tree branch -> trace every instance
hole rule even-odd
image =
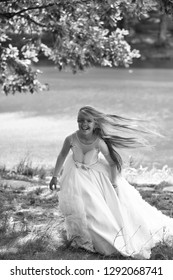
[[[22,17],[33,23],[38,26],[43,27],[41,28],[46,28],[47,26],[36,21],[28,15],[20,15],[20,17]]]
[[[54,3],[50,4],[41,6],[29,7],[30,8],[23,9],[17,12],[10,12],[12,13],[8,12],[4,13],[0,13],[0,16],[5,17],[9,19],[13,17],[21,14],[31,10],[42,9],[50,7],[55,5],[57,4]]]

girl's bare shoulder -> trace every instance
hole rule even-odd
[[[71,145],[72,145],[74,137],[75,137],[76,132],[75,132],[71,134],[67,136],[66,135],[65,142],[67,143]]]

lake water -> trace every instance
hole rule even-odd
[[[124,69],[90,69],[85,72],[74,75],[69,71],[60,73],[55,67],[41,67],[43,73],[40,77],[40,80],[49,84],[50,90],[32,95],[30,94],[17,94],[13,96],[5,96],[0,93],[0,165],[5,165],[10,168],[17,164],[23,158],[28,155],[35,165],[53,166],[65,136],[77,129],[76,116],[79,108],[84,105],[89,104],[99,108],[105,112],[118,114],[124,116],[139,118],[147,121],[146,125],[162,133],[165,137],[157,137],[152,140],[155,145],[155,149],[151,151],[135,151],[131,154],[135,157],[138,164],[161,167],[166,164],[170,167],[173,167],[173,150],[172,146],[173,130],[173,69]]]

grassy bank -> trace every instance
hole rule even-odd
[[[58,191],[51,192],[48,187],[48,184],[52,170],[44,170],[44,168],[32,168],[32,162],[25,161],[21,162],[12,170],[7,170],[5,167],[1,168],[0,191],[0,259],[65,259],[72,260],[81,259],[85,260],[98,259],[126,259],[120,255],[114,255],[110,257],[106,257],[99,254],[89,252],[82,249],[72,248],[67,240],[63,224],[63,217],[60,212],[58,206]],[[167,215],[173,218],[173,193],[163,190],[170,185],[172,178],[172,170],[166,167],[161,170],[157,169],[148,170],[141,167],[137,169],[129,166],[124,172],[124,176],[139,190],[144,199]],[[173,253],[172,248],[167,246],[163,240],[162,244],[158,244],[152,251],[151,259],[173,259]]]

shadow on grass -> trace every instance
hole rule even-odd
[[[38,237],[32,240],[28,240],[25,245],[15,248],[13,247],[14,243],[14,235],[11,241],[9,236],[8,242],[9,242],[5,252],[0,252],[0,259],[5,260],[63,260],[131,260],[132,258],[123,257],[121,254],[112,254],[111,256],[107,256],[85,250],[86,249],[72,247],[65,244],[59,246],[52,248],[50,245],[50,240],[45,237]],[[164,244],[159,244],[152,249],[152,253],[150,259],[151,260],[173,260],[173,255],[172,248]],[[23,239],[27,236],[23,234]],[[22,238],[22,234],[20,237]]]
[[[110,256],[105,256],[98,253],[93,253],[81,248],[76,248],[67,246],[64,244],[59,246],[58,245],[56,249],[52,250],[48,241],[44,238],[36,238],[38,239],[28,241],[24,246],[18,246],[18,248],[13,248],[9,246],[8,247],[6,251],[7,252],[1,252],[0,255],[0,259],[13,260],[46,260],[44,259],[51,260],[123,260],[128,258],[125,258],[119,254],[115,254]],[[11,245],[12,245],[14,240],[12,240]]]

